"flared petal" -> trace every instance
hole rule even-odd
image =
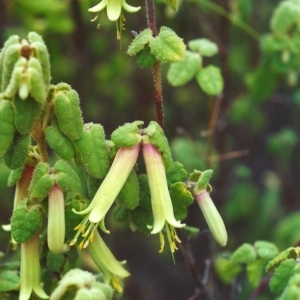
[[[87,10],[90,12],[97,13],[104,9],[107,5],[108,0],[102,0],[100,3],[89,9]]]
[[[122,7],[122,0],[107,0],[107,11],[108,19],[111,21],[116,21],[120,18]]]
[[[135,7],[128,4],[127,4],[125,0],[122,0],[122,6],[124,10],[130,13],[134,13],[140,10],[141,9],[140,5],[139,7]]]

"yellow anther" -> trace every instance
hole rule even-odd
[[[160,244],[161,245],[160,248],[159,253],[162,253],[164,249],[165,242],[163,233],[161,232],[159,232]]]

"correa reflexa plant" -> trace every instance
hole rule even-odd
[[[142,120],[130,121],[116,128],[108,138],[101,124],[87,122],[83,119],[79,95],[69,84],[52,79],[48,49],[41,36],[35,32],[29,32],[25,38],[13,34],[6,40],[0,53],[0,154],[5,164],[11,170],[6,185],[16,187],[10,224],[2,225],[3,229],[11,233],[8,260],[0,264],[0,295],[1,299],[100,300],[121,299],[130,273],[130,262],[116,258],[105,242],[106,236],[116,230],[111,220],[126,222],[133,233],[137,231],[146,236],[156,236],[159,244],[157,252],[168,252],[171,260],[176,264],[176,251],[181,249],[197,285],[192,299],[217,299],[205,285],[205,280],[199,280],[193,261],[192,252],[182,241],[188,237],[199,234],[199,230],[186,224],[189,206],[194,202],[199,206],[211,235],[220,246],[227,246],[228,237],[225,225],[211,197],[212,187],[210,183],[213,169],[198,170],[188,173],[181,162],[174,161],[165,131],[162,88],[161,83],[161,63],[171,64],[166,77],[173,87],[181,86],[195,78],[201,90],[210,97],[217,97],[223,92],[224,84],[220,68],[212,64],[205,65],[203,60],[218,53],[218,45],[205,38],[193,39],[186,44],[172,29],[165,26],[156,28],[154,0],[146,0],[146,15],[148,26],[139,33],[133,32],[134,38],[126,52],[130,56],[135,56],[138,67],[152,69],[156,118],[147,124]],[[233,252],[215,258],[214,269],[220,280],[229,283],[246,271],[250,284],[260,286],[263,271],[273,272],[275,276],[267,278],[272,292],[281,294],[281,300],[299,299],[299,247],[292,247],[280,253],[274,244],[266,241],[257,241],[252,244],[246,242]],[[285,35],[300,28],[292,11],[300,11],[300,1],[285,0],[275,11],[272,23],[274,33],[266,37],[264,47],[269,51],[286,51],[281,55],[286,61],[288,48],[282,46]],[[108,20],[116,23],[117,39],[121,39],[125,21],[124,13],[136,13],[142,11],[142,6],[133,6],[124,0],[102,0],[89,9],[100,29],[99,14],[107,15]],[[95,274],[86,270],[76,263],[84,257],[93,262],[97,269]],[[170,9],[176,10],[178,5],[176,0],[165,0]],[[20,259],[15,259],[13,253],[20,253]],[[292,16],[289,20],[285,18],[287,11]]]

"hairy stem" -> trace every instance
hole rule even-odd
[[[164,124],[163,103],[162,87],[161,82],[161,74],[160,61],[156,61],[152,67],[153,80],[154,84],[154,93],[156,105],[156,111],[157,121],[159,125],[163,128],[164,128]],[[146,11],[148,26],[149,28],[152,32],[153,36],[157,36],[157,31],[155,15],[154,2],[153,0],[146,0]]]
[[[47,162],[47,153],[45,139],[45,133],[42,127],[41,123],[40,118],[37,118],[35,122],[34,127],[31,134],[32,134],[32,137],[36,140],[40,153],[42,162]]]

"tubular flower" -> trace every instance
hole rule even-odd
[[[154,225],[153,223],[151,234],[160,234],[160,239],[161,247],[159,252],[162,252],[164,248],[164,236],[162,231],[165,226],[167,239],[172,253],[177,249],[176,242],[180,242],[175,230],[175,228],[180,228],[186,226],[175,219],[172,204],[167,184],[165,169],[161,154],[153,145],[149,143],[148,138],[144,135],[143,155],[146,167],[151,197],[151,201],[154,219]]]
[[[32,239],[26,242],[21,244],[21,260],[20,281],[21,279],[20,289],[19,300],[29,300],[31,296],[32,290],[40,299],[49,299],[48,295],[44,291],[40,284],[40,274],[39,251],[39,234],[37,233]]]
[[[218,243],[222,246],[226,246],[228,238],[226,229],[223,221],[210,196],[207,190],[202,190],[195,195],[195,198],[202,212],[210,230],[213,236]]]
[[[86,248],[89,242],[93,240],[94,232],[100,222],[101,229],[108,234],[110,232],[105,229],[104,218],[123,186],[135,164],[139,153],[140,143],[130,148],[120,148],[117,153],[110,169],[90,204],[85,210],[78,212],[74,209],[73,212],[80,215],[86,215],[80,224],[73,229],[78,230],[74,238],[69,244],[73,246],[76,242],[79,235],[82,234],[83,240],[78,247],[82,248]]]
[[[48,219],[47,236],[48,246],[51,252],[55,254],[59,254],[63,252],[65,235],[65,210],[64,195],[62,191],[56,183],[52,188],[49,194],[48,199]]]
[[[122,287],[120,284],[119,280],[129,276],[131,274],[126,270],[124,269],[121,262],[117,261],[109,249],[106,245],[98,232],[99,231],[95,231],[94,238],[94,242],[89,244],[87,247],[87,250],[95,263],[103,273],[105,283],[111,284],[113,288],[119,292],[122,292]]]

